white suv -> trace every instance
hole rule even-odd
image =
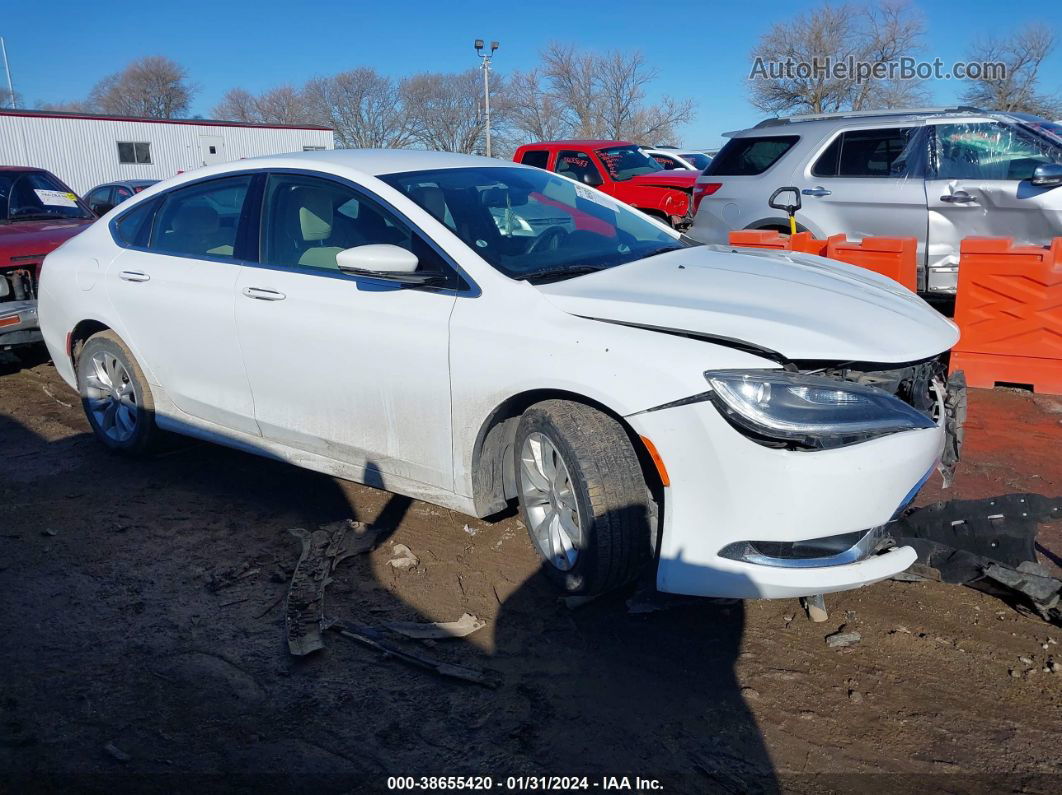
[[[844,232],[853,241],[868,236],[917,237],[920,290],[932,293],[955,293],[960,240],[968,236],[1008,236],[1023,244],[1044,245],[1062,231],[1062,125],[1023,114],[988,112],[967,108],[799,116],[765,120],[754,128],[734,133],[700,178],[693,198],[700,204],[689,234],[701,242],[725,243],[730,229],[788,229],[787,218],[767,206],[768,197],[779,187],[798,188],[803,205],[797,214],[798,227],[820,237]]]

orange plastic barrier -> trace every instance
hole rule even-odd
[[[860,243],[849,242],[844,234],[833,235],[824,240],[814,238],[810,232],[801,232],[791,236],[772,230],[734,230],[729,233],[729,244],[738,247],[788,250],[824,256],[867,269],[889,277],[913,291],[917,290],[917,240],[913,238],[901,238],[867,237]]]
[[[1001,382],[1029,385],[1037,392],[1062,394],[1062,238],[1055,238],[1051,247],[1014,246],[1011,238],[966,238],[961,245],[955,320],[960,327],[961,337],[951,356],[951,370],[963,369],[970,386],[992,387]]]
[[[774,230],[731,230],[729,234],[729,245],[750,248],[763,248],[779,250],[790,250],[789,237]]]
[[[917,239],[912,238],[865,237],[861,243],[848,242],[843,234],[828,238],[826,257],[870,270],[890,278],[912,291],[917,291]]]
[[[792,236],[772,230],[731,230],[728,239],[730,245],[751,248],[761,248],[796,251],[824,256],[828,241],[815,239],[810,232],[799,232]]]

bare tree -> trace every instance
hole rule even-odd
[[[161,56],[147,56],[134,61],[122,71],[108,76],[99,81],[90,93],[88,103],[95,109],[104,113],[149,118],[165,119],[178,117],[186,113],[197,88],[189,83],[186,70],[180,64]]]
[[[982,78],[972,82],[962,95],[963,102],[987,109],[1026,112],[1050,118],[1062,116],[1062,95],[1058,90],[1045,92],[1039,88],[1041,65],[1054,49],[1057,41],[1055,32],[1048,27],[1030,25],[1005,38],[992,38],[974,45],[968,60],[982,64],[1002,64],[1005,70],[1002,74],[985,74]]]
[[[527,139],[542,141],[557,139],[571,133],[570,121],[565,118],[565,109],[545,84],[546,79],[540,69],[536,68],[526,72],[514,72],[509,79],[505,99],[510,125]]]
[[[328,77],[315,78],[308,83],[302,92],[311,118],[334,129],[337,144],[342,147],[369,148],[401,148],[413,142],[413,130],[409,115],[404,107],[399,86],[390,78],[382,75],[370,68],[363,67]]]
[[[580,51],[570,45],[553,43],[542,54],[543,64],[540,71],[515,75],[511,82],[512,124],[528,136],[539,140],[567,135],[655,142],[674,139],[678,127],[693,118],[692,100],[676,100],[666,96],[656,103],[647,103],[647,88],[659,76],[640,52],[613,51],[602,54]]]
[[[9,92],[5,84],[0,89],[0,108],[16,108],[24,105],[21,96],[17,91]]]
[[[903,0],[887,0],[879,5],[832,5],[828,2],[791,20],[777,22],[762,36],[752,54],[753,66],[749,80],[750,101],[757,108],[768,113],[801,112],[816,113],[906,106],[924,101],[926,93],[922,80],[901,78],[896,72],[903,57],[911,57],[920,48],[924,25],[921,15]]]
[[[257,97],[242,89],[233,89],[226,93],[219,104],[214,107],[212,114],[216,118],[247,123],[268,124],[301,124],[313,122],[312,113],[308,107],[303,92],[291,86],[281,86],[265,92]]]
[[[422,73],[403,80],[400,87],[403,103],[413,126],[413,135],[418,143],[426,148],[443,151],[470,153],[482,150],[485,129],[485,116],[482,105],[482,75],[478,68],[455,74],[437,73]],[[505,103],[499,100],[498,107],[492,107],[492,128],[496,125],[501,127],[505,116]],[[493,76],[492,96],[502,97],[501,79]]]

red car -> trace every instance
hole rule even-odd
[[[686,229],[692,222],[694,212],[693,193],[699,174],[694,171],[667,171],[632,142],[597,140],[566,140],[529,144],[519,147],[513,157],[516,162],[553,171],[594,187],[680,230]]]
[[[88,208],[66,185],[46,170],[26,167],[0,166],[0,351],[13,346],[42,341],[37,322],[37,286],[43,257],[96,220]]]

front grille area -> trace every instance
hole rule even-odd
[[[0,303],[5,302],[31,300],[37,298],[37,281],[38,263],[28,262],[17,266],[0,268]]]

